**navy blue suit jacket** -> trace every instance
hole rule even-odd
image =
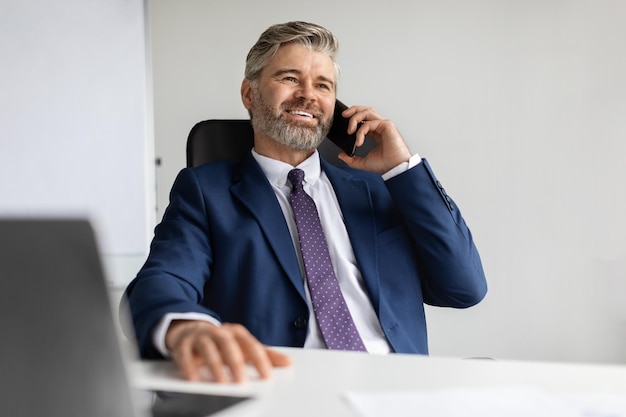
[[[250,155],[241,162],[225,161],[182,170],[176,180],[171,192],[169,205],[162,221],[156,228],[148,260],[126,292],[142,357],[153,358],[160,356],[152,344],[151,333],[164,314],[172,312],[200,312],[209,314],[224,322],[241,323],[265,345],[300,347],[304,345],[309,314],[305,300],[304,285],[290,234],[274,191],[254,158]],[[365,286],[388,341],[396,353],[428,353],[426,326],[423,304],[463,308],[477,304],[486,294],[486,283],[478,252],[459,210],[437,181],[427,161],[385,182],[379,175],[328,164],[322,160],[322,167],[334,187]]]

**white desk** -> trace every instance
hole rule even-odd
[[[357,415],[345,400],[344,395],[347,391],[385,391],[437,389],[460,387],[488,387],[517,386],[534,387],[553,393],[585,394],[599,392],[626,397],[626,366],[570,364],[428,357],[412,355],[395,355],[381,356],[356,353],[280,348],[294,359],[291,367],[275,369],[271,380],[261,381],[253,377],[250,382],[240,385],[231,384],[221,385],[208,382],[190,383],[179,379],[173,365],[168,362],[137,362],[130,364],[131,384],[138,389],[240,396],[254,396],[253,400],[243,402],[215,415],[226,417],[261,416],[331,416],[336,417]],[[313,395],[320,400],[312,401]]]

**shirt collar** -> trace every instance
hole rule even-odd
[[[252,155],[259,165],[271,184],[281,187],[287,185],[287,175],[294,167],[290,164],[258,154],[253,147],[252,151]],[[315,152],[308,158],[297,166],[296,168],[302,169],[305,173],[305,183],[313,184],[319,179],[321,172],[321,166],[319,154],[316,149]]]

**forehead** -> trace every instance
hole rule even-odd
[[[314,78],[323,77],[335,81],[335,69],[334,64],[330,56],[321,52],[317,52],[298,44],[287,44],[280,47],[276,54],[272,57],[263,70],[263,74],[270,76],[278,72],[282,72],[286,70],[294,70]]]

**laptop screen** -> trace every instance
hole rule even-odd
[[[4,219],[0,221],[0,327],[1,331],[0,356],[0,415],[6,416],[87,417],[136,416],[140,414],[131,393],[124,365],[93,230],[86,220]]]

